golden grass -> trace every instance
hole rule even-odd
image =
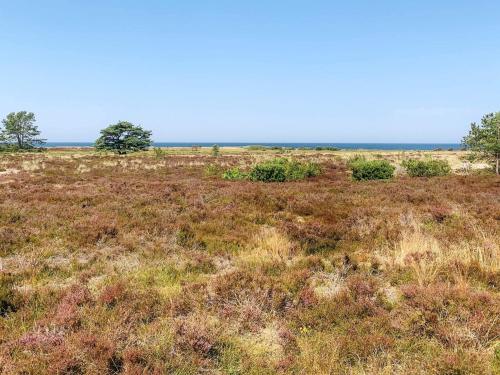
[[[480,236],[480,242],[461,242],[445,245],[441,243],[431,235],[425,233],[418,224],[414,224],[413,229],[405,231],[401,234],[401,238],[394,247],[392,251],[386,252],[383,258],[385,263],[393,267],[410,267],[416,275],[419,285],[427,285],[435,281],[443,272],[447,272],[451,266],[455,271],[450,274],[458,280],[462,280],[466,276],[462,274],[460,267],[456,267],[457,263],[479,266],[482,270],[495,273],[500,271],[500,240],[486,235],[482,230],[476,229]]]
[[[270,364],[275,366],[284,355],[284,350],[280,343],[280,339],[278,329],[275,324],[271,324],[263,328],[258,332],[254,333],[250,333],[243,336],[237,341],[241,351],[245,352],[249,356],[252,361]]]
[[[239,256],[240,260],[247,263],[256,265],[277,262],[285,262],[291,259],[294,253],[295,245],[285,236],[279,232],[276,228],[270,227],[263,227],[253,239],[247,249],[242,250]]]
[[[314,334],[302,336],[298,340],[298,344],[300,349],[299,366],[299,372],[322,375],[337,374],[341,373],[342,369],[341,358],[336,341],[335,335],[330,333],[314,333]]]

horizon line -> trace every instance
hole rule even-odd
[[[432,142],[399,142],[395,141],[383,142],[375,142],[355,141],[345,142],[347,141],[338,142],[334,141],[330,142],[318,141],[312,141],[243,141],[152,141],[152,143],[171,143],[194,144],[209,144],[223,144],[232,143],[257,145],[264,144],[426,144],[430,145],[435,144],[461,144],[461,142],[444,142],[440,141]],[[46,143],[95,143],[95,141],[59,141],[46,140],[45,144]]]

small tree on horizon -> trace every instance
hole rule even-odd
[[[218,144],[214,144],[212,147],[211,152],[212,156],[215,156],[216,157],[220,155],[220,148]]]
[[[111,125],[101,131],[101,136],[95,141],[95,147],[97,150],[112,151],[119,154],[123,154],[145,150],[152,145],[151,136],[152,132],[145,130],[140,126],[138,126],[126,121],[121,121],[116,124]]]
[[[498,176],[500,173],[500,112],[485,114],[479,125],[474,122],[471,124],[471,128],[468,135],[464,137],[462,143],[468,149],[474,152],[475,156],[486,161],[491,162],[495,165],[495,171]]]
[[[34,113],[25,111],[21,111],[19,112],[12,112],[8,114],[6,118],[2,120],[3,129],[0,129],[0,142],[16,145],[15,146],[19,149],[31,149],[44,144],[45,140],[38,137],[41,133],[36,125],[34,124],[36,121]]]

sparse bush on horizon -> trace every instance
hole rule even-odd
[[[332,146],[317,146],[313,149],[316,151],[339,151],[340,149],[340,148]]]
[[[215,144],[212,147],[211,152],[212,156],[215,156],[216,157],[220,155],[220,149],[219,145]]]
[[[162,158],[166,155],[166,151],[160,147],[154,147],[153,150],[154,154],[156,158]]]
[[[273,151],[277,151],[278,153],[282,153],[296,149],[293,147],[274,146],[254,145],[248,145],[250,146],[245,146],[246,149],[250,151],[266,151],[270,150]]]

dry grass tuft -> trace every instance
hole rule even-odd
[[[311,279],[311,286],[318,297],[327,298],[332,298],[339,294],[344,288],[345,277],[340,270],[332,273],[320,272],[316,273]]]
[[[244,262],[256,265],[277,262],[285,262],[291,259],[295,252],[295,246],[287,237],[279,232],[276,228],[270,227],[263,227],[260,231],[254,238],[247,250],[243,250],[239,257]]]
[[[433,235],[424,234],[421,228],[417,227],[412,230],[403,232],[400,240],[396,245],[392,253],[384,256],[384,261],[393,267],[409,268],[413,270],[420,285],[426,285],[435,281],[445,274],[451,275],[457,281],[462,281],[467,275],[463,265],[470,267],[475,266],[485,272],[496,273],[500,272],[500,246],[499,241],[487,236],[482,232],[480,242],[462,242],[446,245],[441,244]],[[447,272],[452,268],[453,272]]]

